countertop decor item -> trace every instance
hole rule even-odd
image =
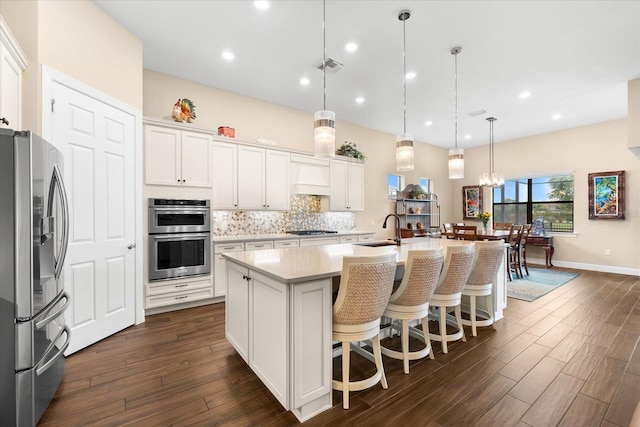
[[[336,152],[337,155],[354,158],[360,160],[366,160],[366,156],[362,152],[357,149],[357,144],[347,141],[345,141],[342,145]]]
[[[184,98],[179,100],[174,104],[173,109],[172,116],[175,121],[185,123],[192,123],[196,118],[195,110],[195,106],[191,100]]]

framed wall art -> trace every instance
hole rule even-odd
[[[475,216],[477,212],[478,213],[482,212],[482,190],[480,186],[463,186],[462,190],[463,196],[463,219],[479,219]]]
[[[590,173],[588,176],[589,219],[625,219],[625,209],[624,192],[625,188],[624,177],[624,171],[615,171],[611,172]]]

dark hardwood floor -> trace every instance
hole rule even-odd
[[[628,426],[640,396],[640,281],[638,277],[577,270],[580,276],[533,303],[509,299],[505,317],[493,328],[480,328],[478,337],[471,337],[467,330],[467,343],[452,343],[448,354],[443,354],[438,343],[434,343],[435,358],[412,362],[409,375],[402,374],[402,361],[383,358],[390,388],[383,390],[380,385],[351,395],[351,409],[342,410],[340,392],[334,392],[334,407],[305,423],[309,425],[400,426],[527,426]],[[186,426],[190,425],[287,426],[299,424],[294,416],[283,409],[224,338],[224,303],[151,316],[141,325],[131,327],[69,357],[61,386],[39,425],[48,426],[97,425]],[[364,375],[370,372],[370,362],[353,355],[353,375]],[[339,375],[340,365],[338,357],[334,364],[334,376]],[[395,337],[389,345],[398,346]]]

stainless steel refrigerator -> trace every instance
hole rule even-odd
[[[69,303],[69,297],[63,287],[62,269],[67,248],[69,224],[67,199],[62,179],[62,155],[53,146],[31,132],[0,129],[0,426],[32,426],[36,425],[56,392],[64,371],[64,352],[69,343],[70,333],[64,322],[64,312]]]

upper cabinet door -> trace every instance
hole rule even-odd
[[[214,141],[212,145],[213,165],[213,179],[212,208],[226,210],[237,209],[238,205],[237,196],[237,146],[232,144]]]
[[[348,211],[347,199],[348,195],[347,193],[348,167],[348,162],[333,160],[330,163],[330,179],[331,181],[330,186],[331,190],[330,199],[330,211]]]
[[[23,51],[2,17],[0,14],[0,32],[2,35],[0,43],[0,118],[4,118],[8,124],[0,123],[0,128],[9,128],[15,130],[23,130],[22,125],[22,72],[27,69],[28,61]]]
[[[211,187],[212,183],[211,168],[211,137],[205,134],[182,131],[182,136],[181,140],[182,144],[181,155],[182,165],[182,184],[186,186],[205,187]]]
[[[353,211],[364,211],[364,165],[357,163],[349,163],[348,172],[348,210]]]
[[[238,179],[238,209],[247,210],[266,210],[265,191],[265,149],[246,146],[238,146],[238,169],[237,173]]]
[[[146,184],[173,186],[178,186],[182,185],[181,163],[181,130],[151,126],[145,126],[145,148]]]
[[[290,210],[290,153],[280,151],[266,150],[266,168],[265,191],[266,209],[271,210]]]

